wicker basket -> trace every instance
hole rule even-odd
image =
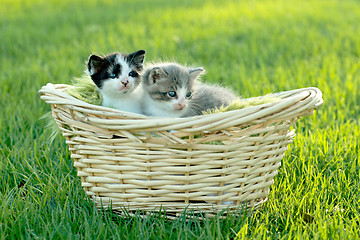
[[[109,206],[123,214],[125,208],[128,214],[137,210],[146,211],[165,209],[167,214],[178,215],[186,209],[213,214],[218,213],[224,209],[234,210],[244,203],[249,207],[258,207],[265,201],[287,147],[292,141],[295,135],[290,129],[296,120],[305,115],[311,115],[316,108],[322,104],[322,93],[316,88],[308,88],[276,93],[281,99],[274,102],[232,111],[186,118],[154,118],[89,104],[74,98],[63,92],[69,85],[59,85],[48,84],[40,89],[41,99],[51,105],[52,115],[62,132],[70,149],[72,158],[83,187],[89,197],[93,199],[98,207]]]

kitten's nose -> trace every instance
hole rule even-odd
[[[175,109],[178,110],[182,110],[186,107],[186,103],[185,99],[181,99],[179,102],[174,105]]]
[[[183,105],[178,103],[178,104],[175,105],[175,109],[177,110],[181,110],[185,108],[185,105]]]
[[[121,83],[126,87],[129,82],[128,79],[125,79],[121,80]]]

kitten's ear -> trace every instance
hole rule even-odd
[[[197,69],[192,69],[189,71],[190,77],[193,81],[194,80],[200,75],[205,73],[205,70],[202,68],[195,68]]]
[[[155,67],[151,69],[150,73],[148,79],[149,77],[149,82],[150,84],[154,84],[159,80],[162,78],[164,78],[168,75],[164,72],[164,70],[159,67]]]
[[[96,73],[100,70],[101,67],[104,59],[99,56],[95,55],[91,55],[89,58],[87,66],[88,68],[88,72],[92,75]]]
[[[140,70],[142,69],[145,56],[145,50],[139,50],[139,51],[132,53],[131,53],[127,56],[127,60],[130,64],[134,64]]]

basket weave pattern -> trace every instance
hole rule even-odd
[[[289,129],[299,117],[311,114],[322,102],[321,92],[316,88],[306,88],[275,94],[282,99],[274,102],[233,111],[186,118],[154,118],[89,104],[74,98],[63,92],[68,85],[48,84],[40,90],[41,98],[51,105],[52,115],[62,132],[68,146],[83,187],[89,197],[95,200],[97,206],[111,206],[115,210],[126,208],[128,212],[139,210],[146,211],[164,209],[169,213],[177,215],[187,209],[211,213],[217,213],[225,208],[235,209],[244,202],[250,207],[258,207],[265,201],[287,147],[296,134]]]

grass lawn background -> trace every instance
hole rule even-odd
[[[293,239],[316,238],[353,239],[360,238],[360,177],[359,143],[360,89],[360,1],[284,1],[235,1],[230,0],[216,1],[108,1],[2,0],[0,7],[0,238],[95,239],[113,238],[130,239],[229,239],[235,237],[253,239]],[[123,219],[110,212],[100,213],[86,197],[82,190],[63,138],[59,137],[50,144],[44,121],[39,118],[51,108],[41,101],[37,92],[46,83],[70,83],[71,79],[83,73],[88,56],[93,53],[129,52],[139,49],[147,50],[146,61],[173,60],[183,64],[203,67],[208,71],[202,80],[231,87],[243,97],[258,96],[268,93],[312,86],[317,87],[323,92],[324,104],[313,116],[301,119],[297,124],[297,136],[283,160],[268,200],[259,212],[238,217],[216,218],[203,221],[196,219],[187,222],[182,218],[170,222],[158,215],[144,220],[139,217]]]

